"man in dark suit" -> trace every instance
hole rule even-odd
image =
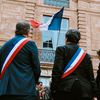
[[[99,64],[97,72],[96,81],[98,89],[98,100],[100,100],[100,61]],[[97,52],[99,60],[100,60],[100,50],[97,51]]]
[[[36,45],[34,41],[30,40],[27,39],[29,33],[33,31],[30,28],[30,24],[28,22],[24,21],[21,21],[16,24],[16,26],[15,37],[14,37],[4,44],[0,50],[0,76],[2,76],[0,80],[0,94],[2,98],[2,100],[7,100],[4,98],[9,97],[10,100],[37,100],[36,88],[36,84],[38,81],[40,74],[41,70],[40,69],[40,63],[38,57],[38,50]],[[14,49],[14,47],[19,41],[24,40],[25,38],[28,42],[25,44],[23,46],[18,52],[15,57],[14,57],[12,61],[6,69],[6,70],[2,67],[8,58],[7,58],[9,54],[10,54],[12,49]],[[2,74],[4,70],[4,75],[2,75]],[[22,45],[23,44],[19,45],[22,46]],[[10,59],[12,59],[11,57]]]
[[[79,50],[82,50],[83,54],[81,58],[83,59],[81,61],[74,57],[77,56],[74,54],[78,54],[75,52],[78,52],[79,46],[78,44],[80,39],[80,32],[78,30],[74,29],[70,29],[66,34],[66,45],[57,47],[56,52],[54,64],[52,72],[52,79],[51,88],[51,92],[53,99],[54,100],[93,100],[94,94],[96,90],[96,83],[94,79],[93,68],[90,56],[83,50],[81,49]],[[65,68],[68,64],[72,65],[64,72]],[[74,67],[75,62],[77,62],[75,66]],[[62,75],[66,74],[65,75],[65,76]],[[77,69],[76,67],[77,65]]]

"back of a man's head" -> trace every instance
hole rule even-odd
[[[97,53],[100,58],[100,48],[97,52]]]
[[[17,35],[27,35],[30,30],[30,24],[26,21],[20,21],[16,24],[16,28],[15,33]]]
[[[67,41],[69,42],[78,43],[79,42],[81,35],[80,37],[80,32],[76,29],[69,29],[66,34]]]

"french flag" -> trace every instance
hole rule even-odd
[[[59,10],[61,11],[59,11],[52,16],[48,22],[42,24],[38,22],[37,22],[34,20],[33,19],[29,20],[29,21],[33,28],[38,28],[42,31],[53,30],[60,30],[62,18],[64,9],[64,7]]]

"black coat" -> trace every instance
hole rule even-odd
[[[100,99],[100,62],[99,64],[97,74],[96,81],[98,89],[98,95]]]
[[[92,97],[93,93],[92,95],[93,91],[97,90],[96,89],[96,83],[94,79],[93,69],[91,59],[89,55],[87,53],[86,55],[82,62],[81,63],[75,71],[65,78],[63,79],[61,79],[61,77],[63,73],[63,71],[65,67],[78,48],[79,47],[78,45],[73,43],[69,43],[68,45],[58,47],[56,50],[56,52],[54,64],[52,72],[52,79],[51,90],[52,94],[54,90],[54,92],[57,91],[62,91],[71,92],[72,87],[74,82],[77,80],[80,82],[82,90],[82,96],[85,97]]]

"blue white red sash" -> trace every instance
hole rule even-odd
[[[65,78],[66,77],[73,72],[75,72],[73,71],[77,68],[84,58],[86,54],[86,53],[83,49],[79,48],[78,49],[74,55],[68,63],[64,70],[64,72],[61,78]]]
[[[21,49],[29,40],[28,38],[24,38],[22,39],[15,44],[15,45],[9,53],[4,62],[2,67],[0,75],[0,80],[2,78],[5,72],[9,66],[16,55]]]

